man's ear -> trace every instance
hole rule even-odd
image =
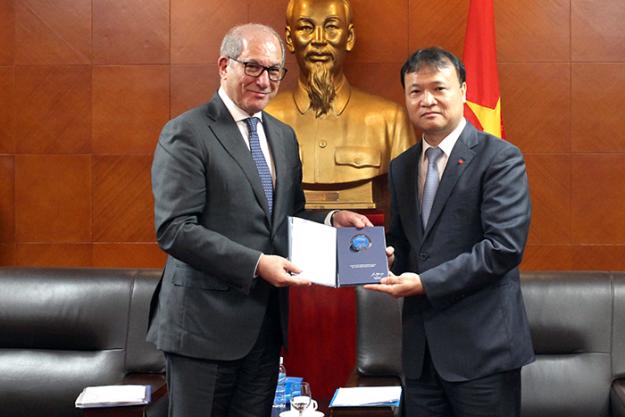
[[[229,63],[229,58],[225,56],[220,56],[218,60],[218,71],[221,79],[222,78],[223,79],[227,72],[227,67]]]
[[[355,33],[353,24],[350,23],[348,27],[348,35],[346,45],[346,51],[351,51],[353,48],[355,44],[356,39],[355,37]]]
[[[285,30],[285,40],[286,46],[289,52],[293,53],[295,50],[293,42],[291,35],[291,29],[289,25],[286,25]]]

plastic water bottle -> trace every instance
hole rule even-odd
[[[286,395],[286,369],[283,363],[283,357],[280,357],[278,378],[274,400],[272,411],[272,417],[278,417],[280,413],[287,410]]]

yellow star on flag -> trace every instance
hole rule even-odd
[[[484,131],[498,137],[502,137],[501,124],[501,99],[498,99],[495,108],[492,108],[475,103],[468,100],[466,103],[478,119]]]

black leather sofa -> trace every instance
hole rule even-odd
[[[522,274],[522,288],[530,323],[537,360],[522,370],[522,417],[625,417],[625,273],[595,272],[535,272]],[[389,297],[357,288],[357,338],[356,367],[347,384],[351,386],[384,385],[399,385],[400,363],[400,302]],[[332,409],[332,416],[394,416],[400,411],[389,407],[365,409]]]
[[[87,410],[84,415],[118,416],[125,415],[166,415],[166,388],[164,380],[164,357],[153,346],[144,341],[150,299],[160,276],[159,270],[111,269],[0,268],[0,417],[63,417],[80,416],[84,413],[74,407],[74,400],[85,386],[129,383],[150,384],[153,390],[153,404],[147,408],[133,407],[111,410]]]

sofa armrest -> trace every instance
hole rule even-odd
[[[625,417],[625,379],[618,379],[613,381],[610,394],[610,400],[612,412],[612,417]]]
[[[167,416],[167,408],[164,404],[167,400],[167,387],[164,374],[158,373],[130,373],[120,383],[126,385],[150,385],[152,394],[150,404],[143,406],[104,407],[83,409],[83,417],[122,417]],[[154,412],[149,411],[153,408],[155,408]]]

